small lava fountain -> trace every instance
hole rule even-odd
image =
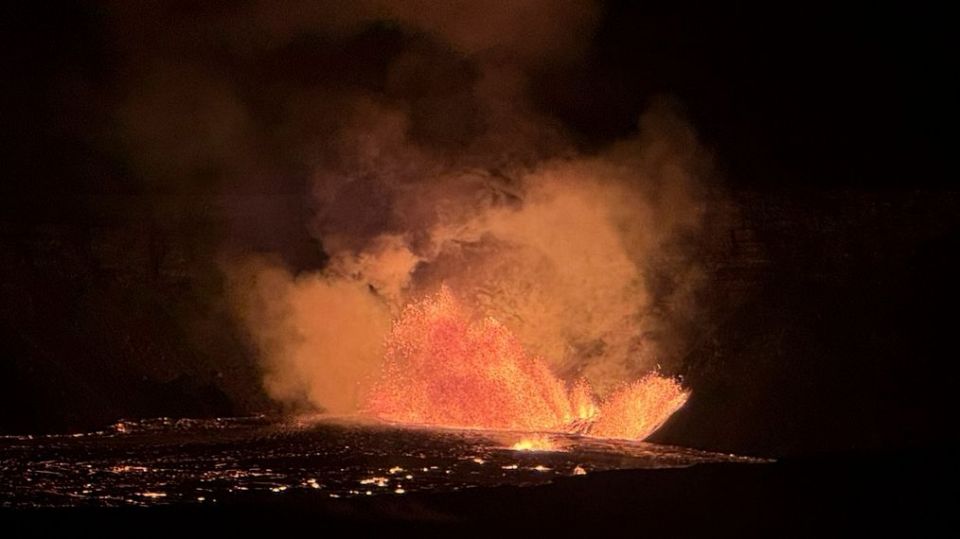
[[[387,341],[384,370],[366,400],[365,411],[380,419],[392,422],[443,427],[574,433],[597,437],[640,440],[649,436],[686,402],[689,395],[675,379],[650,374],[623,387],[601,402],[597,401],[587,381],[582,379],[570,386],[553,374],[544,360],[526,352],[516,336],[506,327],[492,318],[474,321],[445,286],[438,293],[408,305],[394,324]]]
[[[533,452],[540,451],[559,451],[564,450],[558,446],[554,440],[547,436],[541,435],[536,435],[529,437],[524,437],[509,447],[515,451],[529,451]]]

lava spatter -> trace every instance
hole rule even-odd
[[[394,325],[387,341],[384,372],[367,397],[365,411],[381,419],[400,423],[450,427],[534,431],[573,432],[599,437],[641,440],[661,426],[686,400],[688,394],[675,379],[651,374],[626,386],[598,404],[587,381],[582,379],[571,387],[552,373],[544,360],[528,353],[508,328],[492,318],[472,320],[447,287],[443,287],[438,293],[408,305]]]

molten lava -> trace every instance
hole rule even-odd
[[[601,411],[589,429],[589,434],[598,437],[642,440],[654,432],[677,410],[682,407],[689,395],[672,379],[652,374],[630,384],[611,395],[603,404]]]
[[[450,427],[534,431],[574,432],[594,436],[640,440],[650,435],[685,403],[688,393],[673,379],[651,374],[626,386],[598,405],[586,380],[579,381],[570,388],[553,374],[542,359],[528,354],[514,335],[504,326],[492,318],[474,322],[445,286],[439,293],[407,306],[395,324],[387,341],[384,371],[366,401],[365,411],[385,420],[403,423]]]
[[[518,441],[509,447],[511,449],[517,451],[562,451],[563,449],[556,444],[547,436],[539,435],[541,436],[526,437]]]

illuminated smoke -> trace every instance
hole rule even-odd
[[[695,255],[683,249],[680,239],[698,232],[704,207],[697,178],[704,157],[691,132],[666,110],[656,110],[645,116],[640,137],[590,157],[549,159],[531,167],[496,176],[488,171],[449,169],[429,160],[403,181],[395,178],[396,171],[424,159],[407,141],[376,138],[379,148],[395,148],[396,157],[370,151],[366,175],[331,187],[333,173],[325,172],[317,185],[318,216],[314,225],[332,255],[324,278],[368,285],[375,297],[396,317],[406,304],[447,285],[479,316],[495,318],[515,334],[524,347],[545,360],[554,373],[568,380],[586,378],[601,396],[626,381],[636,379],[659,365],[673,369],[683,350],[683,324],[695,317],[694,294],[703,281]],[[653,290],[651,280],[667,278],[670,288]],[[338,313],[343,305],[330,305],[324,312]],[[365,238],[362,233],[372,229],[382,230]],[[383,204],[368,205],[371,198]]]
[[[543,413],[560,419],[592,411],[621,387],[659,368],[676,373],[700,314],[695,299],[704,282],[697,248],[707,208],[710,159],[673,105],[658,101],[639,119],[637,136],[589,153],[577,148],[560,123],[535,108],[526,97],[527,72],[546,65],[577,61],[598,17],[593,2],[505,2],[481,8],[475,3],[398,3],[367,1],[336,9],[327,4],[295,3],[290,11],[257,1],[218,27],[227,40],[246,23],[265,29],[250,48],[274,49],[310,29],[323,31],[331,40],[348,39],[378,20],[401,27],[413,44],[392,57],[382,88],[291,89],[285,127],[320,131],[286,148],[309,172],[309,229],[330,259],[321,270],[300,273],[279,262],[233,256],[225,264],[231,300],[262,361],[268,393],[281,402],[328,411],[355,412],[383,363],[392,320],[445,284],[459,300],[468,318],[477,320],[488,339],[502,331],[496,346],[525,351],[517,364],[540,374]],[[231,135],[245,140],[246,114],[230,107]],[[476,356],[465,363],[499,365],[503,358]],[[285,144],[287,140],[247,141],[249,148]],[[568,395],[566,387],[579,379],[583,387]]]
[[[362,383],[379,373],[383,356],[382,335],[390,328],[390,316],[384,305],[371,295],[362,283],[339,280],[330,280],[321,275],[312,274],[294,278],[286,271],[263,260],[249,260],[243,269],[233,269],[231,287],[246,292],[239,299],[238,308],[262,357],[265,389],[275,399],[302,407],[318,406],[331,413],[349,413],[357,409],[366,390]]]

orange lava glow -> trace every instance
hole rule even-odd
[[[677,410],[686,402],[689,394],[683,391],[675,380],[651,374],[628,385],[615,393],[603,403],[602,411],[592,424],[589,430],[590,435],[600,437],[641,440],[653,433]]]
[[[543,360],[527,353],[518,340],[507,328],[492,318],[473,321],[445,286],[436,294],[407,306],[395,324],[387,341],[384,371],[366,400],[365,411],[381,419],[401,423],[449,427],[533,431],[571,432],[602,437],[642,440],[664,423],[686,400],[688,393],[673,379],[651,374],[626,386],[598,404],[586,379],[579,381],[571,387],[555,376]]]
[[[520,440],[511,446],[510,449],[517,451],[557,451],[562,450],[551,439],[545,436],[536,436],[532,437],[527,437]]]

